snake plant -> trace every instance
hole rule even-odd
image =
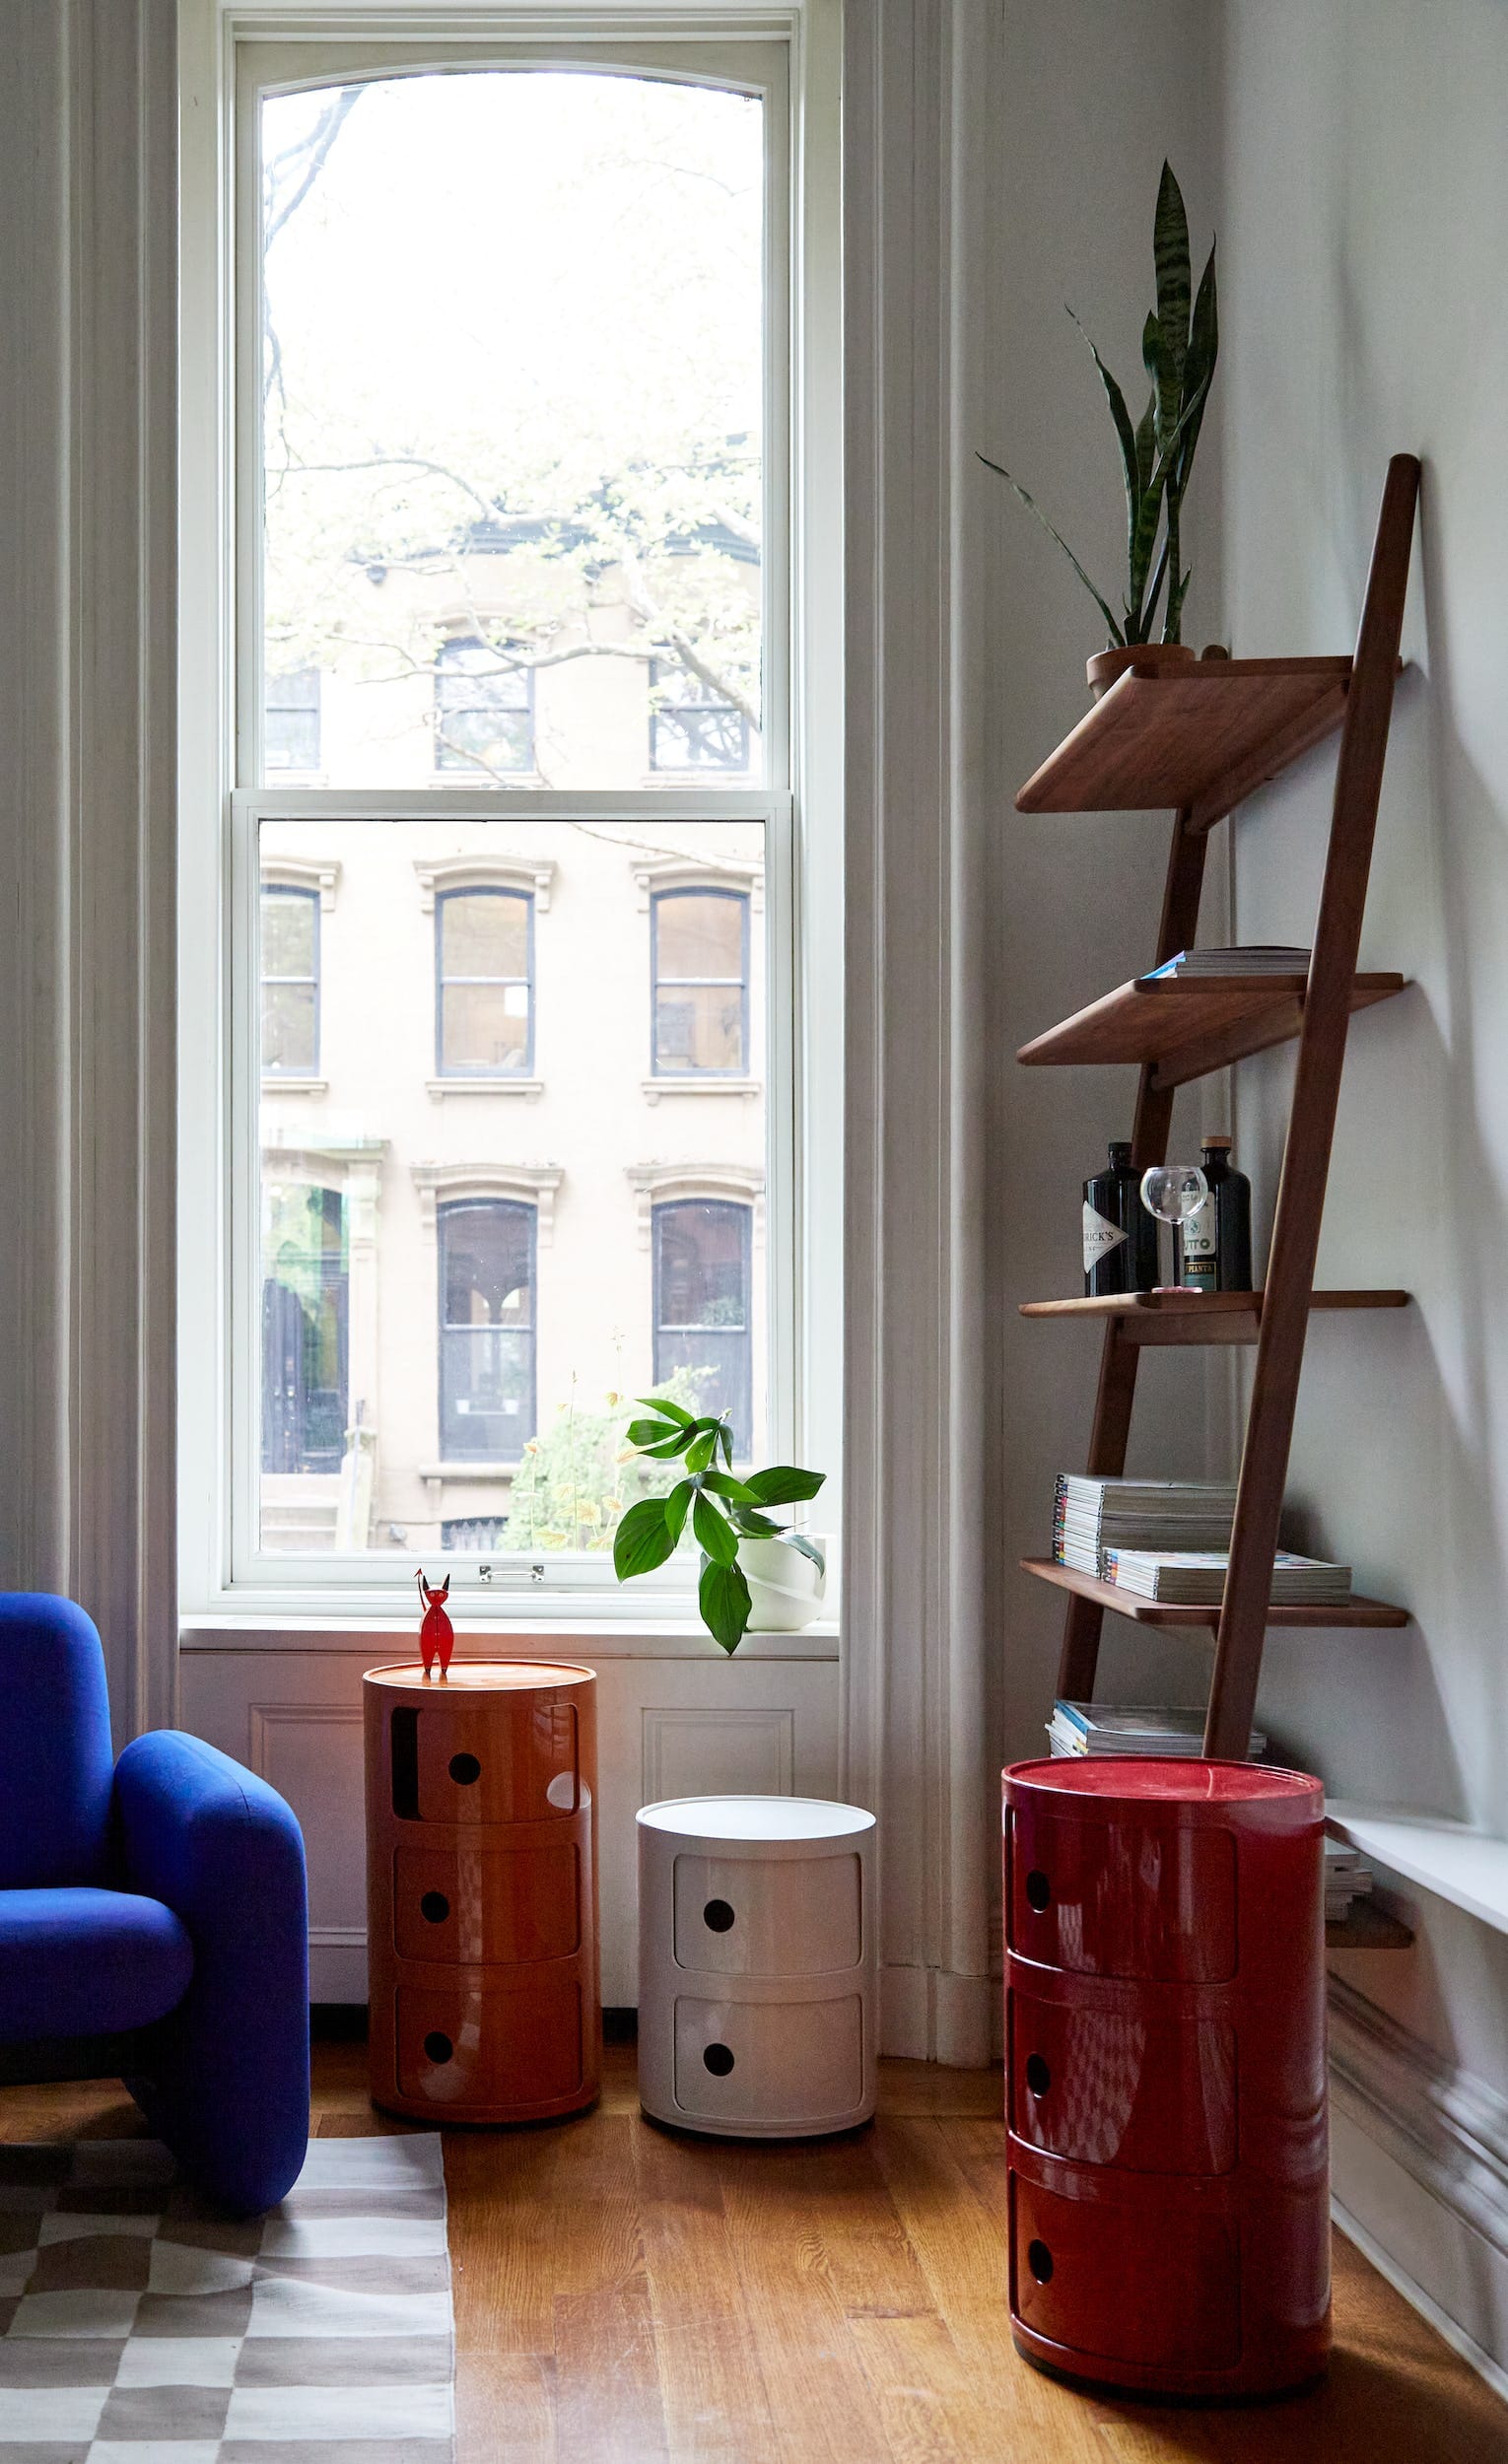
[[[1064,539],[1013,475],[983,452],[977,457],[1000,475],[1061,547],[1103,614],[1113,648],[1149,643],[1166,582],[1161,641],[1180,643],[1183,606],[1193,571],[1182,565],[1180,520],[1219,347],[1214,244],[1191,307],[1192,277],[1188,225],[1183,197],[1171,167],[1164,161],[1156,207],[1153,241],[1157,304],[1143,326],[1142,356],[1151,390],[1142,418],[1133,427],[1122,389],[1070,308],[1068,311],[1092,355],[1107,397],[1120,447],[1128,512],[1128,585],[1119,618]]]

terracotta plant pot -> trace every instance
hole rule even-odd
[[[1145,644],[1108,649],[1087,660],[1087,676],[1093,698],[1099,700],[1126,670],[1133,667],[1140,672],[1150,674],[1162,673],[1194,662],[1197,654],[1191,647],[1184,645]]]

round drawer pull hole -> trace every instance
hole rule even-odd
[[[421,1915],[431,1924],[443,1924],[449,1915],[449,1901],[446,1894],[438,1890],[431,1890],[424,1893],[420,1902]]]
[[[720,2042],[713,2042],[705,2048],[703,2058],[706,2069],[715,2077],[725,2077],[734,2069],[735,2058],[730,2048]]]
[[[424,2051],[429,2060],[437,2064],[449,2063],[454,2051],[452,2040],[441,2030],[434,2030],[427,2034],[424,2040]]]
[[[1028,1873],[1025,1885],[1026,1897],[1031,1907],[1039,1913],[1046,1911],[1051,1899],[1051,1888],[1047,1876],[1039,1870],[1034,1869]]]
[[[1028,2057],[1025,2067],[1026,2084],[1033,2097],[1041,2098],[1047,2093],[1051,2086],[1051,2072],[1047,2061],[1037,2052]]]
[[[1051,2282],[1054,2272],[1054,2263],[1051,2251],[1042,2239],[1034,2239],[1028,2244],[1027,2255],[1028,2266],[1036,2282],[1044,2286]]]
[[[725,1933],[733,1927],[736,1915],[730,1904],[721,1898],[712,1898],[706,1904],[703,1912],[705,1926],[716,1933]]]
[[[480,1778],[481,1766],[477,1756],[468,1752],[458,1752],[450,1758],[448,1765],[449,1776],[457,1785],[468,1786],[473,1784]]]

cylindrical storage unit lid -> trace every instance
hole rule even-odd
[[[1099,1756],[1037,1758],[1007,1767],[1003,1774],[1005,1804],[1069,1814],[1064,1798],[1092,1800],[1095,1814],[1144,1818],[1155,1810],[1183,1824],[1225,1824],[1247,1813],[1265,1826],[1305,1828],[1324,1815],[1324,1784],[1312,1775],[1266,1765],[1186,1758]]]
[[[484,1660],[455,1660],[444,1677],[437,1675],[426,1677],[419,1662],[380,1665],[365,1672],[364,1682],[375,1686],[411,1687],[442,1701],[447,1692],[477,1688],[492,1691],[536,1690],[594,1681],[596,1672],[583,1665]]]
[[[724,1796],[665,1801],[641,1808],[636,1818],[641,1826],[682,1839],[778,1846],[787,1843],[807,1846],[823,1840],[847,1838],[875,1829],[875,1815],[864,1810],[833,1802],[793,1797]]]

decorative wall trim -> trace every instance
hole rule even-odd
[[[176,1687],[174,1250],[175,1202],[176,64],[174,0],[11,0],[0,8],[0,213],[8,239],[0,268],[0,311],[6,335],[0,479],[9,513],[0,541],[0,600],[8,649],[0,684],[0,1025],[11,1102],[0,1239],[12,1284],[9,1337],[0,1354],[0,1454],[7,1484],[4,1582],[70,1593],[95,1616],[104,1642],[116,1740],[172,1718]]]
[[[844,1651],[845,1793],[880,1816],[884,2051],[961,2064],[988,2061],[993,2001],[991,1884],[999,1852],[988,1750],[985,1585],[991,1442],[989,1261],[985,1225],[988,828],[980,787],[980,695],[965,703],[960,648],[981,630],[959,621],[977,565],[952,493],[972,303],[963,314],[952,196],[966,137],[977,135],[969,171],[988,177],[994,14],[946,0],[876,0],[845,11],[844,141],[846,518],[846,1628],[863,1647]]]
[[[762,1783],[755,1793],[792,1794],[794,1781],[795,1714],[790,1708],[730,1706],[725,1709],[646,1706],[642,1712],[642,1803],[658,1803],[666,1797],[665,1771],[666,1749],[701,1739],[735,1738],[739,1744],[758,1747],[769,1768],[765,1774],[750,1769],[749,1787]]]
[[[638,1164],[627,1167],[627,1176],[636,1198],[639,1246],[647,1251],[651,1246],[653,1210],[656,1204],[700,1199],[730,1200],[751,1205],[754,1214],[753,1233],[756,1241],[764,1239],[764,1168],[718,1161],[714,1163],[659,1163]]]
[[[537,914],[548,913],[557,865],[552,858],[517,859],[477,854],[417,860],[414,867],[420,891],[422,913],[433,913],[437,896],[453,890],[479,888],[510,889],[533,895]]]
[[[1330,2056],[1334,2109],[1348,2116],[1443,2205],[1508,2260],[1508,2098],[1435,2051],[1338,1977],[1330,1979]]]
[[[649,914],[653,893],[670,889],[707,887],[742,890],[749,895],[752,915],[764,912],[764,867],[760,860],[701,856],[694,858],[671,855],[635,856],[633,870],[639,896],[639,912]],[[664,784],[658,778],[652,783],[657,786]]]
[[[263,887],[282,887],[300,889],[317,895],[321,913],[332,913],[342,866],[339,859],[318,860],[270,854],[263,856],[260,863],[260,878]]]
[[[536,1234],[539,1247],[548,1246],[552,1239],[555,1197],[565,1177],[564,1168],[553,1164],[502,1164],[460,1162],[448,1164],[415,1163],[410,1174],[420,1198],[422,1226],[432,1239],[436,1234],[437,1205],[466,1199],[520,1198],[535,1205],[537,1212]]]

